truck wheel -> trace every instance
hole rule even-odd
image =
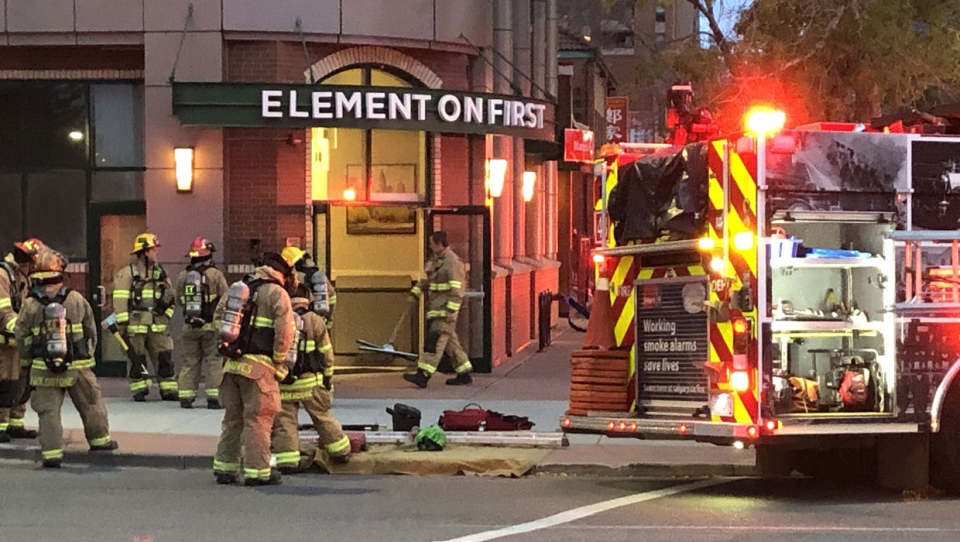
[[[951,385],[946,396],[941,413],[939,432],[931,434],[930,449],[930,462],[931,482],[938,487],[956,494],[960,492],[960,381],[954,381]]]

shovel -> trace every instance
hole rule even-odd
[[[397,356],[408,360],[415,361],[420,357],[415,353],[404,352],[396,350],[393,344],[401,327],[406,320],[409,310],[405,310],[401,315],[396,324],[387,342],[381,345],[360,339],[357,340],[359,350],[364,351],[380,353]]]

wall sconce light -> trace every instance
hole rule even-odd
[[[178,192],[192,192],[192,188],[194,173],[194,147],[179,147],[174,149],[175,169],[176,173],[177,189]]]
[[[491,197],[500,197],[502,193],[508,164],[507,160],[503,159],[489,159],[486,163],[486,183],[487,189]]]
[[[357,197],[356,189],[349,187],[344,190],[343,195],[344,200],[349,201],[355,201]]]
[[[530,202],[533,198],[536,178],[536,172],[530,171],[524,171],[522,177],[522,188],[521,186],[523,200],[526,202]]]

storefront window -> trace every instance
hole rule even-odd
[[[311,167],[313,200],[320,201],[420,202],[426,201],[426,133],[421,131],[371,130],[334,128],[313,128],[311,136]],[[326,78],[321,84],[397,87],[411,87],[410,83],[391,73],[369,68],[357,68],[343,71]]]
[[[83,83],[23,82],[0,82],[0,170],[10,171],[61,168],[83,168],[87,162],[87,149],[88,129],[86,87]]]
[[[144,162],[143,151],[143,139],[130,135],[143,133],[142,113],[143,109],[143,89],[140,85],[118,84],[98,84],[91,86],[91,96],[93,103],[94,151],[94,167],[107,168],[142,167]]]

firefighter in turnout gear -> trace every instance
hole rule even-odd
[[[349,438],[345,435],[340,424],[330,411],[334,356],[328,330],[323,318],[311,310],[310,292],[305,285],[299,284],[290,296],[293,309],[302,319],[302,331],[298,342],[296,363],[285,380],[280,383],[281,409],[274,422],[271,448],[278,467],[281,473],[296,473],[299,469],[300,456],[299,447],[299,409],[301,405],[310,417],[319,437],[319,443],[334,462],[348,463],[351,451]]]
[[[271,468],[270,438],[275,416],[281,410],[279,382],[285,379],[295,359],[297,330],[287,290],[294,284],[292,262],[286,262],[279,254],[269,253],[263,257],[263,264],[241,282],[233,283],[217,306],[213,324],[219,329],[221,341],[220,350],[227,358],[219,391],[220,402],[225,409],[220,437],[213,466],[217,484],[237,483],[241,468],[241,451],[244,483],[251,486],[280,484],[280,472]]]
[[[434,255],[425,267],[425,276],[411,289],[411,296],[417,297],[426,290],[426,313],[427,329],[424,348],[425,356],[418,363],[418,372],[402,375],[405,380],[421,388],[426,387],[444,353],[448,354],[453,360],[456,377],[445,380],[447,385],[468,385],[472,383],[472,366],[467,355],[461,346],[456,331],[457,319],[462,300],[465,275],[464,264],[449,246],[446,231],[437,231],[430,235],[430,247]]]
[[[327,328],[332,327],[334,309],[337,302],[337,294],[327,275],[319,268],[306,251],[294,246],[286,246],[281,253],[285,260],[294,262],[294,266],[296,273],[297,281],[308,288],[312,311],[324,318]]]
[[[28,276],[43,245],[38,239],[29,239],[21,243],[14,243],[15,250],[7,255],[0,264],[0,443],[8,442],[13,438],[36,438],[37,431],[25,429],[24,418],[26,409],[24,391],[27,387],[28,369],[21,367],[14,330],[20,310],[28,289]]]
[[[219,409],[218,390],[222,377],[222,356],[218,353],[219,338],[213,324],[214,311],[221,297],[227,293],[228,285],[223,273],[213,265],[212,258],[215,249],[212,243],[198,236],[191,244],[187,255],[191,263],[177,277],[175,289],[184,314],[184,323],[180,339],[178,343],[183,361],[180,371],[178,385],[178,394],[181,408],[191,408],[195,400],[201,377],[205,371],[205,393],[208,409]]]
[[[102,398],[99,384],[93,372],[97,339],[97,326],[90,304],[78,293],[63,285],[63,259],[57,252],[45,249],[38,255],[34,270],[30,275],[31,289],[17,320],[15,331],[21,362],[28,363],[30,368],[30,386],[36,387],[31,396],[31,405],[39,417],[39,440],[44,468],[59,468],[63,457],[62,440],[61,410],[65,393],[69,395],[83,422],[84,430],[91,452],[115,450],[119,445],[110,438],[107,414]]]
[[[177,383],[172,356],[173,341],[167,327],[174,312],[175,295],[169,278],[157,259],[157,250],[160,246],[156,235],[144,233],[136,237],[131,254],[136,256],[136,261],[120,269],[114,281],[113,306],[119,330],[126,339],[130,348],[128,354],[128,371],[131,393],[135,401],[145,401],[151,384],[148,367],[151,362],[159,381],[161,399],[168,401],[179,400]]]

